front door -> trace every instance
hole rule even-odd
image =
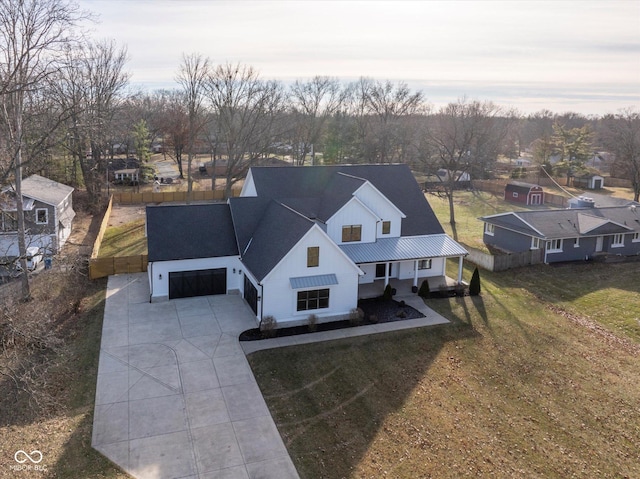
[[[378,278],[385,278],[386,276],[386,271],[387,263],[379,263],[377,264],[376,265],[376,272],[375,277]],[[393,269],[392,263],[389,267],[389,278],[390,276],[391,278]]]
[[[603,250],[603,236],[598,236],[596,240],[596,245],[595,252],[602,252]]]

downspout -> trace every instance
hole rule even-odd
[[[260,300],[260,311],[259,326],[261,322],[263,317],[263,305],[264,301],[263,286],[261,283],[258,283],[261,289]]]
[[[152,303],[153,291],[153,277],[154,279],[153,272],[153,262],[151,262],[150,265],[150,282],[149,280],[150,286],[150,294],[149,303]]]

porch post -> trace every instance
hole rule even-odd
[[[390,267],[390,263],[387,262],[385,265],[385,288],[389,284],[389,280],[390,272],[389,274]]]
[[[417,287],[418,281],[418,265],[419,261],[415,259],[414,264],[414,275],[413,286],[416,287]]]
[[[457,284],[461,284],[462,282],[463,263],[463,256],[459,256],[459,264],[458,273]]]

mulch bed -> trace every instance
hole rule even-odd
[[[269,332],[262,332],[257,328],[251,329],[243,332],[239,337],[240,341],[250,341],[312,333],[313,332],[328,331],[359,326],[420,318],[425,316],[415,309],[401,302],[393,300],[385,300],[381,298],[359,300],[358,306],[364,313],[364,319],[359,323],[355,324],[348,320],[323,323],[315,325],[315,331],[310,331],[308,325],[277,329]]]

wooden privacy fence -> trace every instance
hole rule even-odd
[[[466,259],[471,262],[489,271],[501,271],[534,264],[539,264],[544,262],[544,250],[540,249],[527,251],[519,253],[508,253],[497,255],[486,253],[471,247],[465,246],[469,253]]]
[[[154,192],[126,193],[128,192],[115,193],[112,195],[114,203],[121,204],[161,203],[168,202],[185,202],[187,199],[187,191],[177,191],[175,192]],[[199,201],[224,200],[224,190],[199,190],[191,192],[191,201]],[[239,196],[241,190],[238,188],[231,189],[231,196],[235,197]]]
[[[107,208],[103,217],[99,231],[93,246],[91,257],[92,259],[97,257],[99,253],[100,246],[107,228],[109,219],[111,213],[113,202],[113,196],[111,196],[109,200]]]
[[[90,259],[89,270],[90,279],[95,279],[105,277],[116,274],[145,272],[147,271],[148,255],[138,255],[132,256],[93,258]]]
[[[91,256],[89,260],[89,276],[92,280],[115,274],[143,272],[147,271],[147,265],[148,259],[147,255],[117,257],[98,257],[102,240],[108,225],[114,199],[114,196],[111,196],[101,224],[99,232],[95,240]]]

